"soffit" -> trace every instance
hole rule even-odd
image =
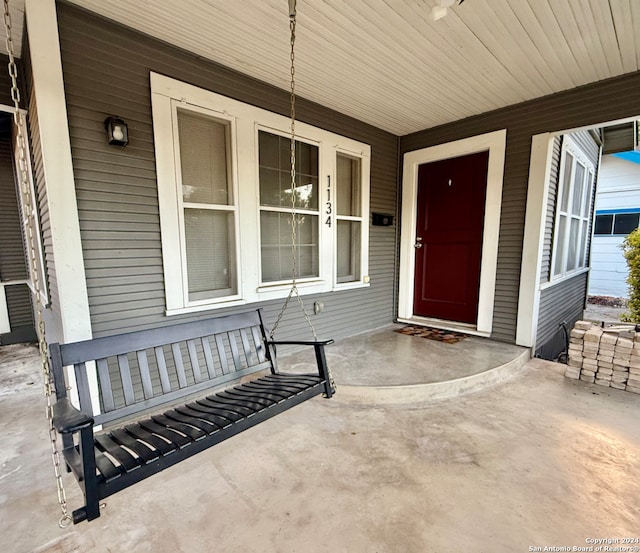
[[[296,50],[296,88],[301,96],[398,135],[402,135],[640,69],[640,0],[468,0],[450,10],[446,18],[433,22],[430,13],[437,0],[298,0],[298,20]],[[283,89],[289,87],[289,28],[287,0],[108,0],[70,0],[74,4]]]

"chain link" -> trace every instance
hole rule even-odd
[[[9,58],[8,68],[11,79],[11,96],[14,106],[13,117],[17,131],[19,187],[27,227],[25,235],[28,243],[30,272],[33,288],[32,292],[35,299],[38,340],[46,401],[46,415],[48,421],[52,460],[53,464],[59,505],[62,513],[58,523],[61,528],[67,528],[72,520],[67,508],[66,495],[62,479],[61,462],[57,444],[57,433],[53,425],[53,407],[52,400],[54,389],[49,362],[48,348],[45,339],[45,325],[42,308],[40,277],[38,268],[39,264],[36,246],[37,237],[34,222],[36,212],[27,169],[27,151],[23,129],[24,118],[20,108],[20,92],[17,82],[18,75],[15,60],[15,52],[12,34],[12,25],[9,7],[9,0],[4,0],[4,23],[6,34],[6,47]]]
[[[279,325],[294,294],[314,338],[317,342],[317,334],[308,312],[305,307],[297,286],[298,266],[297,243],[297,237],[298,215],[296,209],[296,135],[295,128],[296,116],[295,61],[296,17],[296,0],[289,1],[290,32],[290,152],[291,172],[290,170],[291,186],[291,251],[292,283],[290,291],[270,332],[270,339],[272,339]],[[335,392],[337,388],[335,381],[329,367],[327,366],[330,385]]]
[[[317,340],[317,334],[310,317],[305,307],[297,286],[298,267],[297,240],[298,215],[296,209],[296,135],[295,131],[296,111],[295,70],[295,54],[296,22],[295,1],[290,7],[290,131],[290,156],[291,168],[290,172],[291,186],[291,251],[292,285],[288,295],[270,333],[270,339],[273,337],[294,294],[313,336],[314,340]]]

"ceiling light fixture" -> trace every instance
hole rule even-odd
[[[445,17],[448,13],[448,9],[457,3],[458,5],[462,4],[464,0],[438,0],[438,4],[432,8],[431,15],[433,20],[437,21]]]

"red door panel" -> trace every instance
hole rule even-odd
[[[415,272],[414,289],[414,314],[423,316],[468,323],[477,323],[477,316],[487,171],[488,165],[488,151],[425,164],[419,167],[418,180]]]

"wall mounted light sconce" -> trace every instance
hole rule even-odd
[[[105,128],[107,132],[108,142],[111,145],[126,146],[128,143],[128,128],[126,123],[122,119],[112,116],[108,117],[104,122]]]

